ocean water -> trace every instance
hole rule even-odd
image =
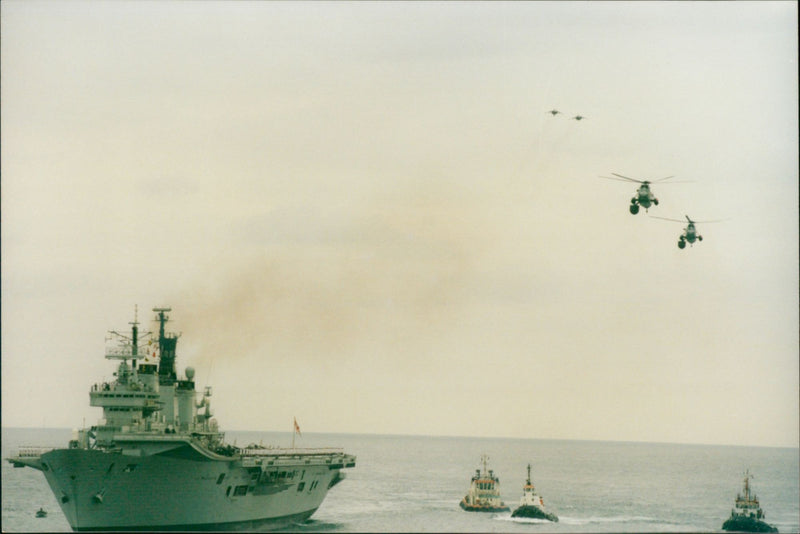
[[[331,490],[319,510],[307,521],[284,531],[301,532],[515,532],[530,533],[567,532],[719,532],[741,487],[745,468],[755,475],[751,483],[767,515],[767,521],[784,533],[800,532],[800,449],[612,442],[325,434],[305,434],[295,440],[298,447],[337,446],[357,456],[357,467],[346,470],[347,479]],[[42,474],[29,468],[17,469],[2,461],[2,532],[66,532],[71,530]],[[489,466],[499,478],[502,497],[512,510],[517,506],[526,476],[526,464],[532,463],[532,478],[548,509],[560,517],[559,523],[527,519],[512,519],[509,513],[475,513],[462,511],[458,505],[483,454],[489,454]],[[21,445],[65,446],[71,434],[69,429],[3,429],[1,454],[6,458]],[[292,442],[290,433],[227,432],[230,442],[286,446]],[[46,519],[33,517],[39,506],[49,511]]]

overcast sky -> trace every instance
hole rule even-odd
[[[198,387],[213,385],[213,408],[223,430],[289,430],[295,416],[303,431],[650,441],[798,447],[800,432],[798,369],[798,84],[796,2],[613,2],[407,3],[383,2],[46,2],[5,0],[2,12],[2,425],[68,427],[97,423],[102,411],[88,406],[90,384],[113,378],[114,362],[103,359],[106,330],[127,330],[137,304],[143,329],[155,329],[151,307],[171,305],[171,329],[180,333],[177,368],[196,367]],[[613,172],[650,181],[674,174],[676,183],[653,186],[660,205],[632,216],[627,209],[637,184],[600,179]],[[705,240],[680,250],[676,244],[685,225],[648,216],[718,222],[697,225]]]

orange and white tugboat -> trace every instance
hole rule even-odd
[[[551,521],[558,522],[558,517],[554,514],[546,511],[544,505],[542,497],[536,492],[530,476],[531,466],[529,463],[526,470],[528,474],[526,483],[523,487],[523,495],[520,500],[520,506],[512,512],[512,517],[516,517],[542,519]]]
[[[500,496],[499,485],[499,478],[495,476],[492,470],[487,470],[487,466],[488,456],[484,454],[481,459],[483,466],[483,472],[477,470],[471,481],[469,492],[459,503],[461,508],[467,511],[490,512],[500,512],[509,511],[509,507],[503,502]]]
[[[766,515],[761,508],[758,497],[750,492],[749,480],[752,476],[747,470],[745,474],[744,483],[744,494],[738,494],[735,503],[735,508],[732,509],[730,518],[723,523],[722,530],[728,531],[745,532],[762,532],[773,533],[778,532],[778,529],[768,524],[764,520]]]

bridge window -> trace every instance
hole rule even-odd
[[[218,478],[216,483],[217,485],[221,484],[225,477],[225,473],[221,473]]]
[[[242,496],[246,495],[248,487],[247,485],[239,485],[234,488],[234,496]]]
[[[305,482],[301,482],[298,484],[298,488],[297,491],[299,492],[303,490],[305,485]]]

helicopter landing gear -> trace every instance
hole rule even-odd
[[[682,238],[681,238],[678,243],[678,247],[681,249],[684,249],[686,245],[685,240]]]
[[[631,214],[637,214],[639,211],[639,206],[636,202],[635,199],[632,199],[631,204],[629,208]]]

